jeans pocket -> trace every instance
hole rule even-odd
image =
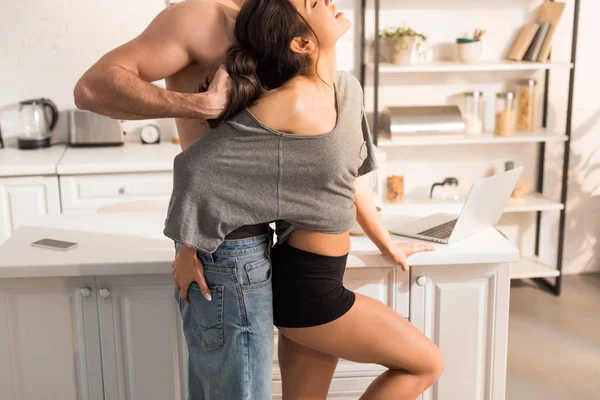
[[[267,258],[262,258],[256,261],[250,262],[246,262],[244,265],[244,269],[247,279],[247,280],[242,287],[245,291],[254,288],[259,288],[263,286],[269,282],[271,277],[271,261]]]
[[[193,329],[201,346],[207,350],[215,349],[223,346],[224,342],[223,327],[224,308],[223,304],[224,286],[214,286],[210,287],[212,301],[209,301],[204,298],[197,285],[193,283],[189,290],[189,294],[193,324]]]

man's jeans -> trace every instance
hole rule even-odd
[[[214,253],[197,253],[204,266],[206,280],[211,291],[212,301],[208,301],[203,297],[197,284],[193,283],[189,290],[190,305],[181,300],[177,288],[174,293],[179,305],[189,354],[189,400],[270,400],[273,358],[273,324],[270,253],[273,233],[250,238],[224,241]]]

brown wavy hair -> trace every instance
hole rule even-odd
[[[281,87],[284,83],[297,76],[306,73],[310,62],[309,58],[293,52],[289,47],[294,38],[315,33],[289,0],[248,0],[241,9],[235,24],[234,34],[237,42],[228,49],[226,57],[226,68],[232,80],[232,87],[229,93],[228,105],[219,118],[208,120],[208,124],[213,128],[228,120],[256,101],[264,91]]]

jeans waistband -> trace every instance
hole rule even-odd
[[[234,257],[257,252],[272,246],[273,238],[273,233],[271,228],[269,228],[269,233],[247,238],[241,239],[224,240],[212,255],[220,257]]]

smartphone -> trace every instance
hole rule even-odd
[[[78,246],[78,243],[64,241],[46,238],[32,243],[31,245],[35,247],[39,247],[44,248],[64,251],[69,250]]]

